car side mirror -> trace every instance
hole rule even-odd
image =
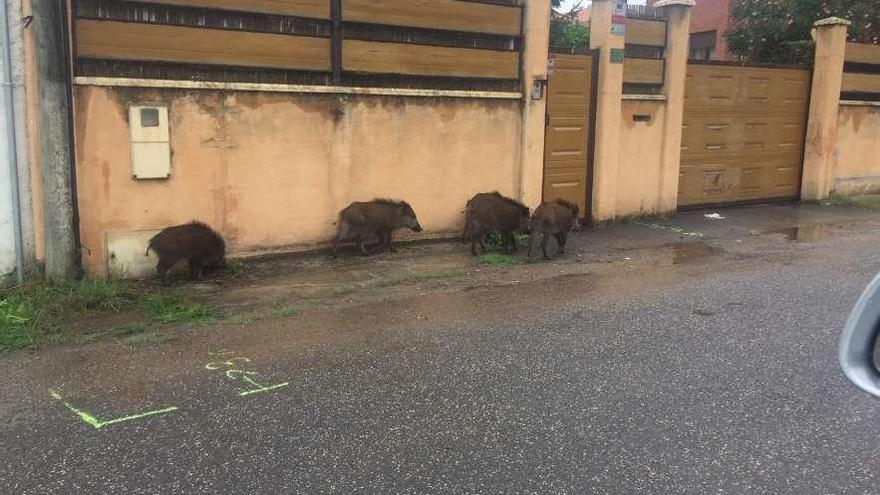
[[[844,373],[848,379],[861,389],[875,396],[880,398],[880,373],[874,363],[874,354],[877,341],[880,336],[880,276],[877,276],[867,288],[854,307],[840,339],[839,360]]]

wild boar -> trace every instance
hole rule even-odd
[[[371,254],[366,247],[365,242],[370,239],[378,239],[377,251],[382,252],[386,249],[397,252],[392,240],[393,231],[400,228],[408,228],[416,232],[421,232],[422,228],[413,209],[407,202],[388,199],[376,199],[369,202],[354,202],[339,213],[338,231],[333,243],[332,257],[336,259],[339,242],[351,240],[357,245],[363,255]]]
[[[528,257],[531,259],[533,248],[538,236],[542,236],[541,245],[544,258],[550,259],[547,253],[547,246],[550,236],[555,236],[558,247],[558,254],[564,254],[567,237],[569,230],[579,230],[578,216],[580,211],[578,207],[564,200],[555,201],[541,204],[535,211],[531,219]]]
[[[221,268],[225,266],[225,243],[222,237],[209,226],[201,222],[195,221],[186,224],[168,227],[150,239],[146,255],[153,251],[158,257],[157,272],[166,284],[170,281],[167,276],[167,272],[180,260],[188,259],[192,279],[202,279],[206,268]]]
[[[528,233],[530,209],[513,199],[506,197],[497,192],[479,193],[469,200],[465,210],[466,219],[462,239],[471,241],[471,252],[474,256],[478,254],[476,247],[479,243],[481,253],[486,251],[484,240],[485,236],[492,232],[499,231],[502,235],[504,252],[509,253],[511,248],[515,251],[517,247],[514,233]]]

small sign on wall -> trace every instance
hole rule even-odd
[[[623,64],[625,59],[625,49],[613,48],[610,51],[610,63],[615,64]]]
[[[626,28],[626,8],[627,4],[626,0],[615,0],[612,6],[612,13],[611,34],[614,36],[625,36]]]

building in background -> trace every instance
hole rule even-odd
[[[731,13],[738,0],[699,0],[692,10],[689,58],[697,60],[733,60],[733,56],[728,51],[725,35],[731,24]],[[647,0],[647,5],[652,6],[658,0]]]

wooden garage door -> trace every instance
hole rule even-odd
[[[684,115],[679,195],[679,206],[774,199],[795,198],[799,196],[806,120],[808,108],[810,72],[806,70],[759,67],[729,66],[691,63],[688,68]]]
[[[548,82],[545,146],[544,186],[543,191],[544,201],[564,199],[578,205],[582,213],[588,217],[587,206],[589,202],[590,158],[591,111],[594,106],[593,56],[588,55],[554,54],[555,69]]]

